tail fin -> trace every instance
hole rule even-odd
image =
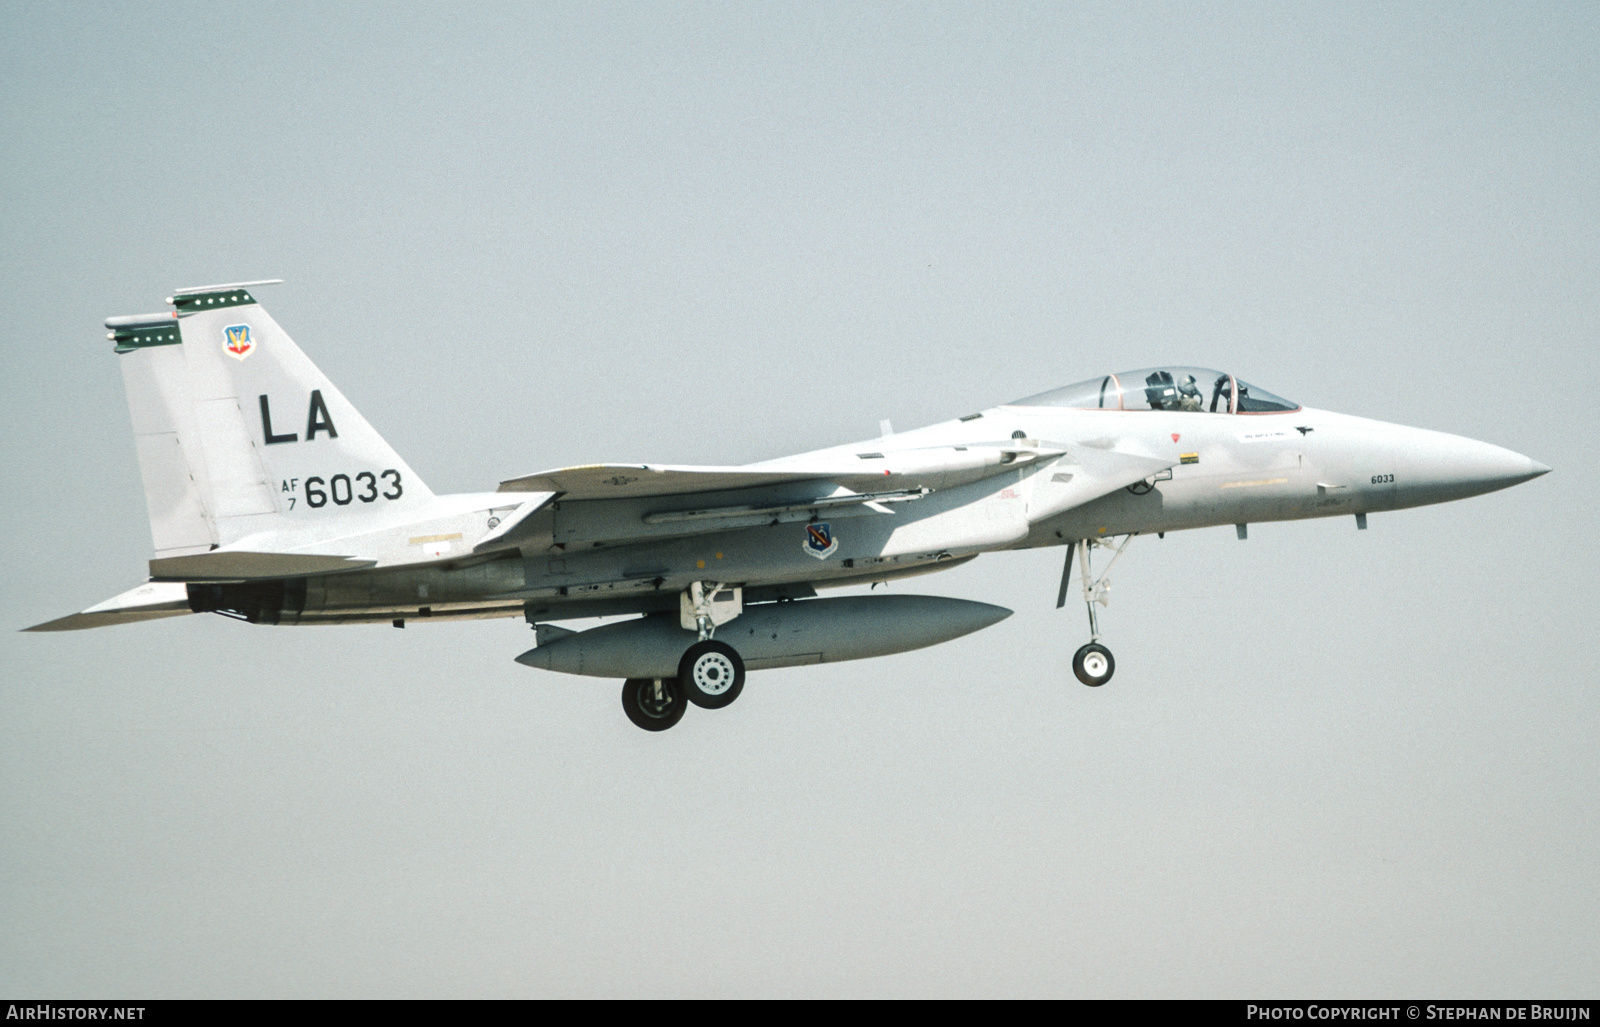
[[[350,520],[380,509],[390,511],[427,502],[433,494],[254,299],[248,287],[273,283],[254,282],[179,290],[169,300],[174,312],[108,319],[123,371],[158,559],[203,552],[262,531],[306,527],[334,536],[348,532]]]

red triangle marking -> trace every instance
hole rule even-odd
[[[1174,443],[1178,442],[1180,437],[1180,433],[1172,433],[1171,437]]]

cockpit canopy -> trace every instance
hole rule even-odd
[[[1225,372],[1193,367],[1166,367],[1145,369],[1109,375],[1035,395],[1015,402],[1012,406],[1046,406],[1070,408],[1139,411],[1149,410],[1249,414],[1275,413],[1299,410],[1300,406],[1249,384]]]

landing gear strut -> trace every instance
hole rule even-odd
[[[742,609],[742,599],[739,587],[706,581],[691,582],[680,602],[680,625],[697,630],[698,639],[683,655],[678,666],[678,679],[689,701],[705,709],[718,709],[731,704],[741,692],[746,674],[741,656],[729,645],[713,638],[718,625],[739,616]]]
[[[678,723],[690,702],[706,710],[726,707],[739,697],[745,680],[745,666],[738,652],[727,643],[713,638],[717,625],[739,615],[742,602],[738,586],[728,591],[718,582],[693,582],[680,601],[680,625],[699,634],[698,640],[687,648],[679,662],[676,677],[628,679],[623,686],[623,706],[630,720],[645,730],[662,731]]]
[[[1091,640],[1074,654],[1072,663],[1074,674],[1085,685],[1097,688],[1110,680],[1115,670],[1115,661],[1109,649],[1100,644],[1096,605],[1108,606],[1111,583],[1106,575],[1134,537],[1131,533],[1116,546],[1111,559],[1097,576],[1091,580],[1091,554],[1094,547],[1113,548],[1109,541],[1097,538],[1082,539],[1083,554],[1080,567],[1083,596],[1090,622]],[[1074,552],[1079,543],[1069,543],[1056,608],[1064,606],[1069,585]]]

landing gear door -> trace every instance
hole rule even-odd
[[[736,618],[742,613],[742,587],[723,587],[711,594],[709,598],[709,614],[713,626],[719,626]],[[697,613],[690,591],[686,590],[680,594],[680,625],[686,630],[698,630]]]

